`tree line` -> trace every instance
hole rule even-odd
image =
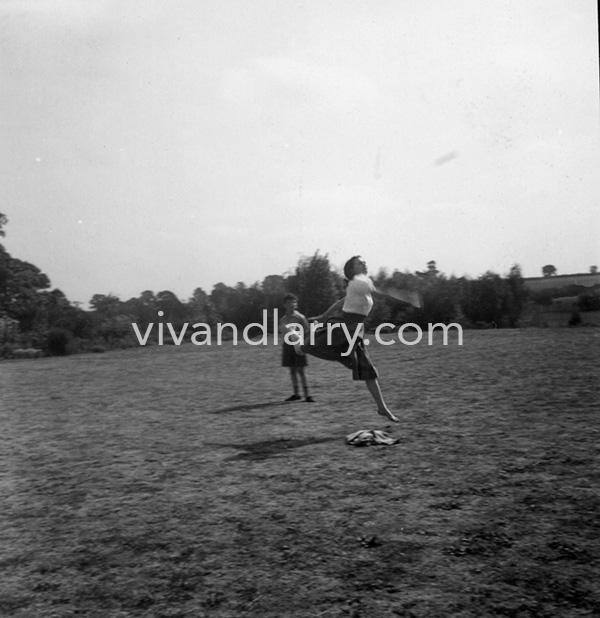
[[[327,254],[317,253],[301,258],[287,275],[270,275],[251,285],[240,282],[233,286],[218,282],[209,293],[198,287],[187,300],[182,300],[170,291],[143,291],[138,297],[122,300],[113,294],[95,294],[90,301],[90,310],[85,310],[68,300],[60,290],[51,288],[50,279],[34,265],[12,257],[0,243],[0,357],[11,357],[15,349],[41,350],[47,354],[65,354],[135,346],[139,344],[132,327],[135,322],[142,333],[150,323],[170,322],[178,333],[184,324],[203,323],[215,328],[218,323],[230,323],[241,329],[252,323],[262,323],[263,310],[282,309],[284,294],[291,292],[299,297],[299,311],[308,316],[319,315],[344,294],[343,278],[330,262]],[[372,277],[381,289],[393,287],[419,291],[424,299],[423,308],[417,309],[391,299],[377,302],[366,324],[367,330],[385,322],[399,326],[408,322],[424,326],[430,323],[458,323],[465,327],[518,328],[525,307],[530,297],[524,285],[520,267],[515,264],[504,277],[490,271],[476,278],[447,276],[438,270],[436,262],[431,260],[424,270],[415,272],[382,269]],[[0,214],[0,235],[4,236],[5,216]]]

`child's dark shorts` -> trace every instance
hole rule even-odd
[[[304,367],[308,365],[306,356],[300,355],[296,353],[294,347],[291,345],[286,343],[282,343],[282,367]]]

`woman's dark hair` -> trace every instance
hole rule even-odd
[[[345,277],[349,282],[355,275],[355,260],[361,257],[360,255],[356,255],[349,259],[345,264],[343,269]]]
[[[290,301],[298,301],[298,297],[295,294],[291,293],[286,293],[283,299],[284,303]]]

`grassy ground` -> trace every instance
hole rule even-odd
[[[279,365],[279,349],[270,346],[154,347],[102,354],[1,363],[0,454],[0,615],[23,618],[228,617],[481,617],[490,616],[568,618],[600,615],[600,508],[599,329],[577,329],[465,332],[464,345],[451,344],[371,346],[387,400],[403,422],[390,428],[375,414],[367,392],[341,365],[311,359],[308,373],[317,403],[281,403],[290,392],[288,375]],[[394,446],[357,448],[345,445],[344,435],[362,428],[387,429],[402,441]]]

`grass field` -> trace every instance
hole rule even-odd
[[[600,615],[600,446],[599,329],[566,329],[465,331],[464,345],[451,344],[370,346],[387,401],[403,422],[390,428],[375,412],[367,391],[340,365],[311,359],[308,374],[317,403],[281,403],[292,392],[275,346],[150,347],[100,354],[1,363],[0,510],[1,615],[22,618],[228,617],[484,617],[488,616],[568,618]],[[347,433],[368,428],[386,429],[401,441],[398,445],[358,448],[344,444]]]

